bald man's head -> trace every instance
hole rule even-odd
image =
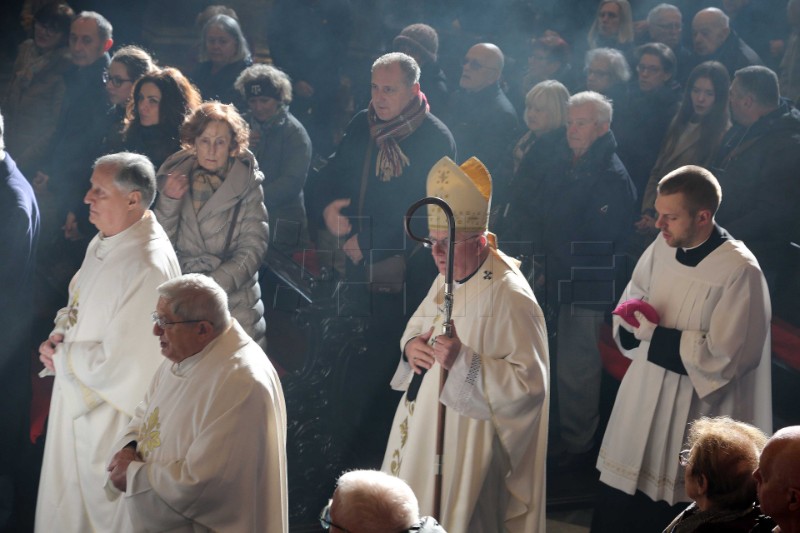
[[[779,430],[768,442],[761,455],[758,469],[753,473],[757,483],[758,496],[763,513],[773,518],[781,527],[781,531],[797,531],[800,526],[800,426],[792,426]]]
[[[695,15],[692,24],[693,45],[695,53],[702,57],[708,56],[716,52],[728,37],[730,33],[729,20],[728,16],[718,8],[708,8],[700,11]]]
[[[470,48],[463,61],[462,75],[460,81],[460,87],[465,90],[471,92],[477,92],[497,82],[500,78],[504,65],[504,56],[500,48],[493,44],[489,43],[479,43]]]

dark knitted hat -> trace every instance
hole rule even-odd
[[[394,40],[393,45],[396,50],[402,44],[412,49],[430,62],[436,62],[438,51],[438,35],[435,29],[428,25],[419,23],[406,26]]]

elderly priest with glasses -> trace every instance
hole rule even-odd
[[[438,402],[446,406],[446,414],[440,516],[434,516],[449,533],[512,532],[545,531],[545,465],[549,395],[549,361],[544,318],[530,287],[514,261],[497,249],[494,236],[486,230],[491,197],[491,177],[482,163],[474,156],[459,167],[446,156],[434,165],[428,176],[427,193],[449,202],[456,219],[456,241],[454,245],[452,337],[441,335],[443,318],[443,290],[447,261],[448,222],[439,206],[427,207],[432,256],[440,273],[407,326],[400,344],[402,354],[391,387],[406,391],[396,411],[382,469],[405,480],[416,494],[423,514],[433,515]],[[411,400],[408,386],[421,371],[426,371],[416,396]],[[450,371],[440,395],[439,380],[442,369]]]
[[[212,278],[199,274],[187,274],[159,286],[153,329],[165,358],[127,429],[112,449],[117,450],[108,466],[109,478],[106,487],[109,498],[121,498],[133,531],[210,532],[288,532],[288,506],[286,456],[286,413],[283,392],[277,373],[262,349],[244,331],[228,310],[227,294]]]

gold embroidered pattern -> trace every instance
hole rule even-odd
[[[408,439],[409,418],[412,417],[415,409],[416,401],[409,401],[404,395],[404,405],[407,410],[408,414],[399,425],[400,437],[400,448],[394,450],[392,455],[393,459],[391,465],[391,473],[398,476],[402,463],[401,451],[405,446]]]
[[[138,437],[138,450],[146,458],[150,453],[161,445],[160,438],[159,408],[157,406],[149,415],[144,425],[140,430]]]
[[[67,321],[66,328],[67,330],[74,326],[77,322],[78,318],[79,296],[79,292],[80,291],[76,290],[71,302],[69,308],[67,315]]]
[[[400,457],[400,451],[396,449],[393,453],[393,459],[391,463],[391,472],[394,476],[399,477],[400,470],[402,462],[402,460]]]

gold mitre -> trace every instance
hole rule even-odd
[[[478,158],[472,157],[459,166],[446,155],[436,163],[429,172],[427,182],[427,195],[441,198],[449,204],[455,217],[457,231],[467,233],[487,231],[488,227],[488,219],[491,203],[492,181],[490,173]],[[440,206],[428,205],[428,219],[429,231],[448,230],[447,218]]]

